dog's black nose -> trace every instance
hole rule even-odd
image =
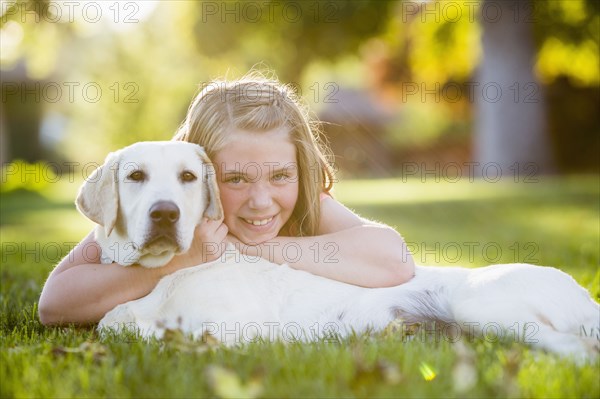
[[[159,201],[152,206],[149,211],[151,220],[155,223],[162,226],[168,226],[173,224],[178,221],[180,215],[180,211],[177,205],[170,201]]]

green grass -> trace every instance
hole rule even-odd
[[[37,299],[46,276],[60,257],[93,226],[75,212],[72,202],[78,184],[62,182],[51,187],[54,192],[41,194],[22,192],[3,194],[1,204],[2,258],[0,300],[0,393],[2,397],[314,397],[600,397],[600,363],[582,365],[532,350],[518,343],[464,340],[457,344],[418,334],[411,339],[391,329],[383,333],[350,337],[340,342],[294,343],[258,343],[236,348],[225,348],[202,342],[191,342],[178,335],[164,341],[143,342],[134,336],[99,337],[92,328],[44,328],[37,318]],[[597,177],[575,177],[546,180],[532,184],[449,182],[432,183],[392,180],[342,182],[335,193],[341,201],[365,216],[395,226],[410,243],[418,263],[478,266],[490,263],[522,262],[556,266],[572,274],[598,300],[600,291],[599,210],[600,189]]]

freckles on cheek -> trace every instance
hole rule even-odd
[[[224,216],[227,217],[229,213],[230,206],[229,205],[228,197],[221,191],[220,200],[221,198],[221,203],[223,208]]]
[[[287,186],[288,200],[291,205],[292,203],[292,207],[295,207],[298,201],[299,193],[299,185],[296,183],[288,187]]]
[[[231,190],[227,190],[227,188],[221,188],[220,193],[220,197],[223,209],[225,220],[232,217],[235,210],[235,204],[239,201],[237,201],[235,193],[231,192]]]

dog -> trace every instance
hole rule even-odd
[[[99,331],[117,331],[133,328],[144,337],[162,337],[167,330],[179,329],[198,338],[210,335],[227,345],[273,339],[308,341],[384,329],[398,319],[408,326],[419,322],[452,333],[452,337],[486,335],[507,336],[538,348],[580,360],[595,359],[599,350],[600,307],[571,276],[555,268],[521,264],[494,265],[475,269],[452,267],[417,266],[414,278],[405,284],[391,288],[368,289],[331,280],[243,254],[230,245],[218,260],[180,270],[161,279],[153,291],[145,297],[117,306],[102,318],[98,326]],[[108,156],[106,161],[81,188],[76,202],[79,210],[97,224],[96,237],[104,256],[125,266],[136,262],[149,268],[164,265],[172,256],[189,248],[194,230],[203,217],[219,219],[223,216],[214,170],[200,145],[180,142],[146,142],[135,144]],[[113,248],[128,248],[120,253]]]
[[[168,142],[141,142],[107,155],[103,165],[94,171],[79,190],[76,201],[76,207],[84,215],[99,225],[95,230],[95,239],[102,249],[101,262],[106,263],[116,262],[125,266],[137,263],[145,267],[159,267],[169,262],[174,255],[186,252],[191,245],[195,228],[203,217],[216,221],[222,217],[222,210],[212,165],[201,147],[190,143],[172,141]]]

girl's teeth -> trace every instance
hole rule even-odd
[[[260,226],[268,224],[272,219],[273,218],[268,218],[270,219],[258,220],[253,220],[245,219],[246,222],[253,225],[258,226]]]

